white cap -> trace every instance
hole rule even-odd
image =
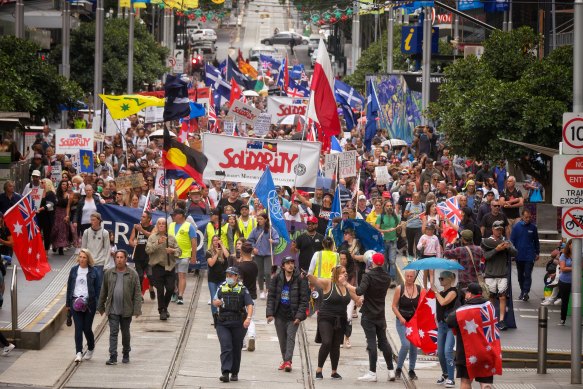
[[[360,195],[359,197],[358,195],[358,200],[367,200],[366,196],[364,195]]]
[[[246,198],[250,197],[249,193],[245,192],[244,192],[239,196],[242,198]]]
[[[40,177],[41,175],[40,171],[38,170],[33,170],[31,176],[36,176]]]

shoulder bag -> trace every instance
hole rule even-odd
[[[475,264],[473,255],[469,247],[465,246],[467,250],[474,268],[478,282],[482,290],[482,296],[487,299],[489,298],[490,292],[489,294],[489,289],[485,281],[484,277],[481,273],[477,271],[477,268]]]

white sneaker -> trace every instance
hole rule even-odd
[[[86,352],[83,357],[83,360],[91,360],[93,355],[94,350],[90,350],[86,351]]]
[[[555,300],[553,304],[556,305],[561,305],[561,300],[560,298],[556,300]]]
[[[545,299],[545,300],[541,302],[541,306],[547,306],[552,304],[552,301],[547,299]]]
[[[455,388],[455,382],[453,380],[449,379],[448,378],[445,382],[445,387],[448,388]]]
[[[377,375],[375,372],[367,371],[368,372],[364,375],[358,378],[359,381],[368,382],[376,382],[377,380]]]
[[[2,356],[7,356],[15,347],[15,345],[13,344],[9,344],[9,345],[3,348]]]
[[[212,301],[211,303],[211,299],[209,299],[207,303],[207,305],[211,305]]]
[[[263,299],[263,301],[266,297],[266,295],[264,291],[261,291],[260,294],[260,299]]]
[[[388,381],[395,381],[396,377],[395,372],[395,370],[391,369],[389,369],[388,372]]]
[[[80,363],[81,362],[83,358],[83,354],[82,352],[78,352],[77,354],[76,352],[76,357],[74,361],[77,363]]]

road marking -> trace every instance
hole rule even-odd
[[[520,315],[520,317],[525,318],[529,318],[538,319],[538,316],[534,315]]]

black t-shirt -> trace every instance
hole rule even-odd
[[[404,213],[406,208],[408,204],[412,202],[412,199],[413,195],[406,192],[400,196],[398,202],[396,203],[400,206],[401,216],[401,220],[404,220]]]
[[[13,250],[12,248],[2,244],[1,246],[0,244],[0,255],[3,255],[12,256]],[[5,225],[4,227],[0,228],[0,238],[3,240],[8,240],[8,239],[11,235],[11,234],[9,230]]]
[[[226,269],[228,268],[229,264],[226,258],[221,262],[217,259],[214,266],[208,266],[208,282],[212,282],[218,284],[223,282],[226,278]],[[208,261],[212,256],[211,252],[207,251],[205,255],[208,263]]]
[[[258,274],[258,268],[256,263],[252,261],[241,261],[234,264],[239,270],[243,283],[248,290],[251,296],[254,300],[257,299],[257,291],[256,282]]]
[[[504,197],[505,201],[517,199],[523,197],[521,191],[515,187],[513,191],[509,191],[506,189],[499,195]],[[503,206],[502,210],[507,218],[514,219],[520,217],[520,211],[519,207],[504,208]]]
[[[279,318],[288,319],[293,319],[291,308],[291,304],[290,297],[292,286],[292,282],[291,282],[293,278],[288,281],[284,274],[284,282],[282,286],[281,295],[276,314]]]
[[[456,297],[448,304],[444,306],[440,305],[436,300],[436,316],[437,322],[445,321],[449,313],[455,308],[457,303],[460,300],[457,298],[457,287],[450,287],[449,289],[439,292],[441,296],[445,298],[452,290],[456,295]]]
[[[323,208],[323,207],[317,204],[312,204],[311,208],[314,214],[318,219],[318,223],[317,232],[323,235],[326,231],[330,217],[331,209],[327,208]]]
[[[219,201],[218,207],[221,213],[224,213],[224,208],[228,205],[232,206],[234,208],[237,215],[240,215],[240,210],[243,203],[240,199],[238,199],[234,202],[230,202],[228,198],[224,198]]]
[[[438,203],[445,202],[447,199],[447,191],[446,193],[442,193],[438,190],[434,190],[436,191],[434,192],[436,197],[435,203],[437,204]]]
[[[300,268],[306,271],[308,270],[312,258],[315,252],[323,250],[322,241],[325,237],[317,232],[313,237],[306,233],[301,234],[296,240],[296,246],[299,251],[298,257]]]
[[[492,234],[492,226],[495,221],[502,221],[505,229],[509,224],[507,217],[503,213],[499,213],[499,214],[495,216],[491,213],[487,213],[482,219],[481,227],[484,227],[484,233],[482,237],[483,239],[490,237]]]

